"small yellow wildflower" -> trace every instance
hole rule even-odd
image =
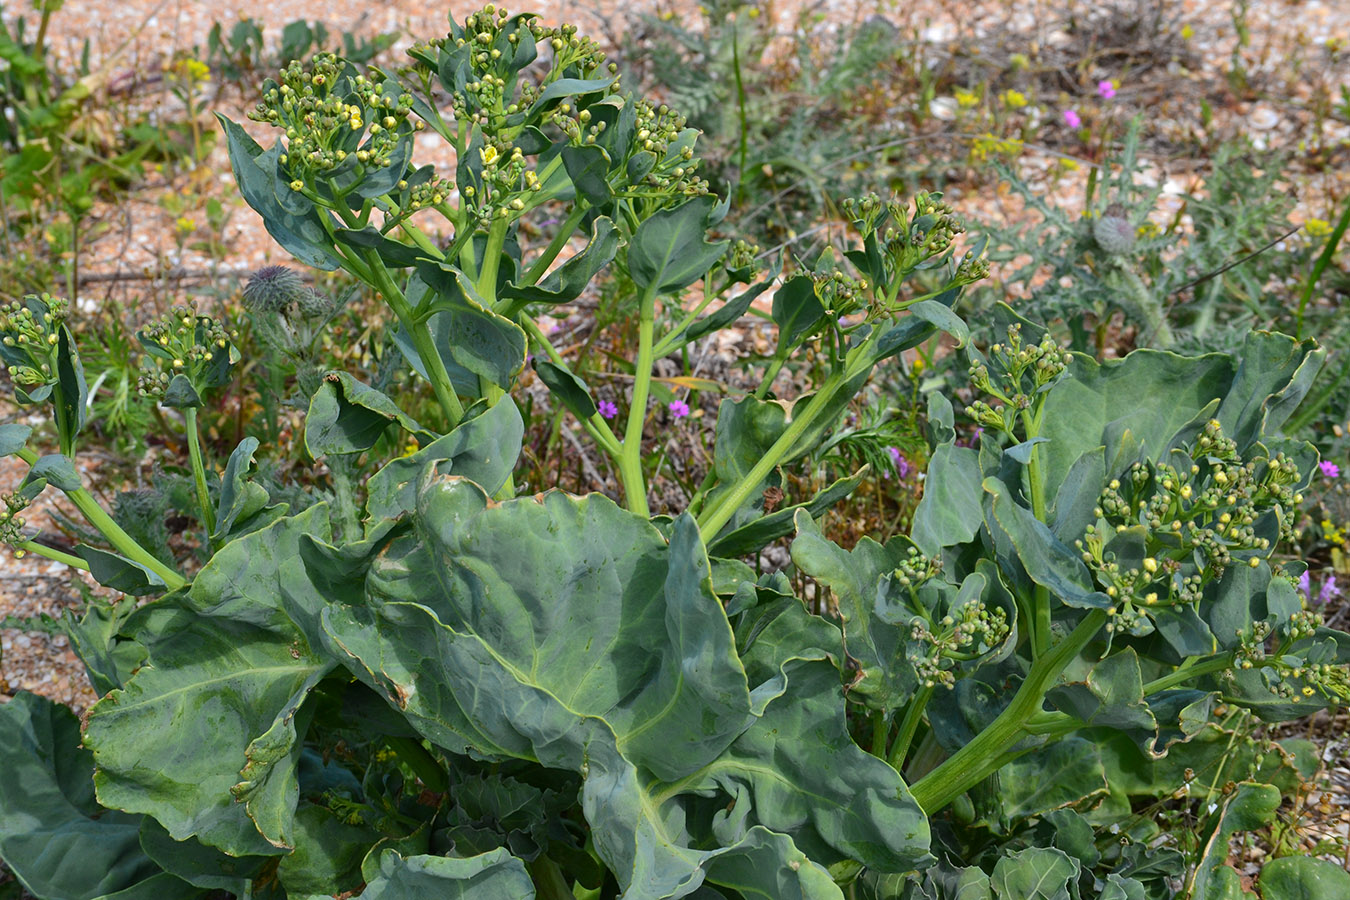
[[[1304,226],[1306,232],[1313,237],[1322,237],[1331,233],[1332,229],[1330,223],[1321,219],[1314,218],[1307,221]]]
[[[1027,106],[1028,101],[1025,95],[1018,91],[1009,89],[1001,95],[1002,102],[1010,109],[1019,109]]]

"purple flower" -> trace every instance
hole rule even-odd
[[[690,409],[688,405],[684,401],[678,400],[674,400],[668,404],[668,408],[671,414],[675,419],[679,419],[689,415]]]
[[[907,475],[910,469],[910,465],[899,449],[893,446],[886,448],[898,477],[903,480]]]
[[[1328,575],[1323,581],[1317,598],[1319,603],[1325,604],[1329,602],[1333,599],[1341,596],[1341,592],[1338,586],[1334,575]]]
[[[1338,465],[1328,460],[1324,460],[1319,463],[1319,468],[1323,476],[1329,479],[1339,478],[1340,473],[1340,469]]]
[[[1299,590],[1306,598],[1310,593],[1310,573],[1306,570],[1299,576],[1298,583]]]
[[[605,419],[611,419],[618,415],[618,405],[612,401],[606,400],[601,400],[598,405],[598,413]]]
[[[1065,109],[1062,114],[1065,123],[1072,129],[1079,129],[1082,125],[1082,120],[1078,113],[1073,109]]]
[[[1100,97],[1104,99],[1112,99],[1116,94],[1116,88],[1111,80],[1101,80],[1097,86],[1097,91]]]

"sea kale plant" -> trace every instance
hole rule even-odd
[[[89,393],[59,300],[32,297],[0,319],[17,402],[52,414],[47,438],[18,423],[0,426],[0,450],[31,467],[4,507],[3,537],[23,550],[57,558],[133,598],[92,604],[64,625],[101,698],[82,717],[28,693],[0,707],[0,856],[35,897],[470,897],[480,900],[591,898],[1110,898],[1235,896],[1237,873],[1224,865],[1228,836],[1273,816],[1292,753],[1258,761],[1249,719],[1286,720],[1345,699],[1350,638],[1320,627],[1296,591],[1301,566],[1276,554],[1317,454],[1278,430],[1314,378],[1322,354],[1313,342],[1256,332],[1242,354],[1189,357],[1149,350],[1104,366],[1058,347],[1003,308],[1008,341],[971,354],[980,447],[957,447],[950,401],[931,397],[932,462],[911,535],[841,549],[815,521],[869,475],[863,469],[812,497],[786,497],[785,464],[814,455],[877,366],[943,331],[964,342],[967,327],[952,309],[964,286],[986,274],[978,255],[953,256],[960,223],[934,194],[905,203],[866,196],[845,207],[859,246],[797,266],[768,304],[777,339],[754,390],[720,404],[709,475],[687,509],[650,514],[644,452],[655,362],[740,319],[779,277],[714,232],[724,208],[696,174],[695,136],[672,110],[629,95],[589,40],[486,6],[438,41],[414,46],[408,69],[362,71],[326,53],[268,83],[254,117],[284,132],[269,150],[224,121],[239,189],[279,242],[306,265],[350,272],[387,302],[408,364],[435,391],[438,422],[418,422],[390,395],[343,371],[319,376],[308,407],[305,443],[312,455],[372,468],[358,495],[291,510],[252,478],[259,441],[246,437],[218,473],[196,439],[193,415],[238,363],[228,328],[185,308],[144,330],[146,389],[185,419],[207,562],[193,573],[148,551],[100,507],[73,463]],[[615,431],[537,320],[603,277],[630,288],[640,315],[628,419]],[[622,499],[514,489],[525,423],[513,395],[533,353],[533,371],[620,472]],[[1205,841],[1192,866],[1131,816],[1134,800],[1171,791],[1168,765],[1210,775],[1218,758],[1229,779],[1206,794]],[[68,555],[35,538],[20,513],[46,487],[62,490],[102,537]],[[1261,878],[1270,891],[1335,881],[1314,860],[1276,860]],[[820,363],[820,380],[789,404],[773,398],[779,373],[802,356]],[[459,162],[449,175],[412,161],[417,131],[448,141]],[[758,572],[743,559],[788,536],[796,575]],[[399,458],[368,459],[389,432],[415,447]],[[300,308],[296,283],[275,304]],[[916,270],[935,291],[906,287]]]

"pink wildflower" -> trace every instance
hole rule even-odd
[[[1108,100],[1113,98],[1116,94],[1116,88],[1111,80],[1101,80],[1097,86],[1097,91],[1100,97]]]
[[[686,402],[679,400],[674,400],[668,404],[668,408],[671,414],[675,419],[679,419],[689,415],[690,409]]]
[[[604,419],[611,419],[618,415],[618,405],[612,401],[606,400],[601,400],[598,405],[598,411]]]
[[[1340,474],[1340,469],[1338,465],[1328,460],[1324,460],[1319,463],[1319,468],[1323,476],[1329,479],[1339,478]]]
[[[1078,113],[1073,109],[1065,109],[1062,114],[1065,123],[1072,129],[1079,129],[1082,125],[1082,120]]]

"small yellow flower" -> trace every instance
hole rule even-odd
[[[1182,38],[1185,40],[1190,40],[1195,34],[1194,28],[1189,24],[1184,24],[1180,33]]]
[[[954,91],[954,96],[960,108],[971,108],[977,105],[979,100],[978,95],[974,92],[958,88]]]
[[[1331,233],[1332,229],[1330,223],[1324,220],[1314,218],[1307,221],[1304,226],[1307,233],[1313,237],[1322,237]]]
[[[1004,105],[1011,109],[1019,109],[1027,106],[1028,101],[1025,95],[1018,91],[1009,89],[1000,96]]]

